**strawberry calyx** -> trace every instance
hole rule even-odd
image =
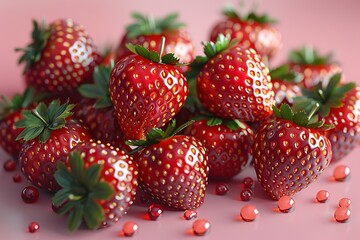
[[[60,207],[57,213],[62,216],[69,212],[68,223],[68,229],[71,231],[78,229],[83,220],[89,229],[97,229],[105,219],[105,214],[99,202],[107,200],[113,196],[114,190],[110,184],[99,180],[102,169],[102,165],[98,164],[94,164],[87,168],[85,168],[83,159],[79,151],[74,151],[70,153],[69,163],[70,171],[66,166],[64,162],[59,161],[57,165],[57,170],[54,175],[55,179],[62,188],[55,195],[52,200],[53,204]]]
[[[179,58],[174,55],[174,53],[168,53],[164,55],[163,55],[165,44],[165,37],[161,37],[160,51],[158,52],[154,51],[150,51],[146,48],[141,45],[134,45],[130,43],[126,43],[126,47],[133,53],[143,57],[154,62],[163,64],[167,64],[177,66],[184,66],[188,64],[184,63],[181,63]]]
[[[252,22],[250,21],[256,22],[262,24],[275,23],[278,21],[274,19],[269,17],[267,14],[263,14],[261,15],[255,12],[256,11],[251,11],[246,14],[241,14],[237,12],[232,4],[227,4],[224,9],[223,12],[223,14],[227,17],[231,19],[237,19],[246,22]]]
[[[341,74],[336,72],[330,79],[327,85],[323,86],[323,83],[321,82],[316,86],[311,89],[304,89],[302,90],[304,97],[299,97],[294,100],[297,101],[306,101],[306,97],[310,101],[314,101],[319,104],[318,114],[319,113],[321,117],[326,117],[329,115],[331,108],[338,108],[343,106],[343,100],[348,92],[355,88],[356,84],[354,82],[350,82],[345,84],[340,84],[341,80]]]
[[[134,38],[138,36],[143,35],[160,34],[167,30],[175,30],[185,26],[185,24],[177,21],[179,14],[177,13],[172,13],[168,15],[163,18],[155,18],[152,16],[145,16],[142,14],[137,12],[133,12],[131,16],[135,21],[134,23],[129,25],[126,27],[127,35],[128,39]]]
[[[306,45],[307,46],[304,46],[300,49],[291,51],[289,55],[289,59],[291,63],[299,64],[304,65],[327,65],[335,62],[331,59],[333,58],[333,53],[330,53],[326,55],[322,56],[320,55],[316,49],[310,46]]]
[[[34,88],[30,87],[27,87],[23,94],[17,94],[13,96],[11,100],[6,97],[2,95],[0,97],[0,119],[6,118],[5,117],[9,114],[23,108],[29,107],[29,106],[35,99],[35,92]]]
[[[103,64],[100,65],[95,67],[94,70],[93,75],[94,83],[90,84],[84,84],[79,87],[78,90],[83,97],[92,99],[96,99],[96,101],[94,105],[95,108],[104,108],[108,107],[113,106],[113,104],[110,98],[109,85],[111,70],[113,69],[114,65],[114,61],[110,61],[109,65],[107,66]]]
[[[287,104],[282,104],[278,109],[274,104],[273,109],[273,111],[276,116],[282,119],[290,121],[302,127],[320,129],[325,131],[331,129],[335,126],[326,124],[325,125],[323,120],[319,121],[317,117],[317,115],[314,115],[318,109],[320,105],[318,103],[314,102],[307,102],[307,106],[302,107],[301,110],[294,112],[292,108]],[[297,107],[300,108],[300,106]],[[295,107],[294,110],[296,109]]]
[[[130,146],[134,146],[135,147],[130,154],[133,154],[140,151],[145,148],[154,144],[156,144],[165,139],[172,137],[195,122],[194,120],[191,120],[183,124],[177,128],[176,127],[176,121],[174,118],[168,125],[165,131],[159,128],[154,128],[146,134],[146,138],[145,139],[137,140],[129,140],[125,142]]]
[[[59,129],[65,126],[66,122],[66,118],[74,114],[71,111],[75,105],[67,103],[60,105],[60,100],[54,100],[47,106],[42,102],[37,105],[34,109],[30,110],[26,110],[22,111],[23,118],[14,124],[18,128],[25,128],[18,136],[16,140],[22,139],[28,141],[38,137],[40,142],[44,143],[48,140],[53,130]]]
[[[270,71],[270,75],[271,79],[282,80],[280,81],[287,82],[296,83],[300,81],[301,80],[301,76],[298,74],[290,70],[290,68],[288,64],[284,64],[275,68]]]
[[[23,55],[19,58],[18,63],[20,64],[25,61],[25,66],[23,71],[23,75],[31,66],[31,65],[39,61],[40,60],[42,51],[46,45],[49,37],[50,37],[52,30],[51,28],[46,28],[46,25],[44,19],[40,25],[36,20],[33,20],[32,42],[24,48],[16,48],[15,51],[19,51],[23,52]]]
[[[240,41],[237,39],[230,40],[230,36],[226,36],[223,34],[219,34],[217,38],[216,42],[208,41],[210,42],[204,43],[203,41],[203,48],[205,56],[196,56],[193,62],[190,64],[191,70],[190,70],[184,74],[186,75],[187,79],[195,78],[201,70],[210,59],[214,57],[221,52],[235,45]]]
[[[209,113],[204,113],[196,118],[196,120],[206,120],[206,124],[209,126],[215,126],[222,125],[222,124],[229,128],[231,130],[235,131],[239,129],[239,128],[244,129],[248,128],[239,120],[237,119],[227,119],[218,117],[213,115]]]

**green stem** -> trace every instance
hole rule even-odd
[[[75,194],[69,194],[68,198],[70,199],[68,200],[75,201],[79,200],[83,198],[83,196],[73,195]]]

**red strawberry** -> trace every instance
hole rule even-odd
[[[70,19],[60,19],[46,27],[44,22],[41,26],[35,21],[33,21],[34,28],[32,35],[32,43],[23,49],[16,49],[24,52],[18,63],[26,62],[24,72],[26,83],[33,86],[40,91],[47,92],[54,94],[71,96],[69,95],[76,93],[77,87],[82,84],[91,80],[93,69],[100,61],[100,57],[92,40],[82,26],[74,22]]]
[[[48,107],[43,103],[40,103],[34,110],[24,110],[22,113],[23,119],[16,123],[16,127],[21,128],[25,128],[19,135],[17,139],[22,139],[25,141],[22,145],[19,155],[19,162],[22,173],[26,176],[29,181],[36,186],[51,191],[57,191],[59,187],[54,178],[54,173],[56,169],[56,165],[60,158],[65,155],[80,142],[90,139],[90,135],[86,129],[75,119],[71,118],[72,113],[71,110],[75,105],[67,104],[60,105],[60,102],[55,100],[50,103]]]
[[[296,84],[299,79],[298,74],[293,73],[295,72],[290,71],[289,66],[285,64],[278,67],[270,71],[271,81],[273,85],[273,90],[275,94],[275,104],[278,108],[283,104],[287,104],[292,106],[294,102],[294,98],[302,95],[300,87]]]
[[[178,64],[179,59],[175,58],[173,54],[167,54],[162,57],[162,50],[160,55],[153,51],[150,52],[139,45],[135,46],[129,45],[137,55],[131,55],[120,60],[113,69],[110,78],[110,96],[113,103],[120,127],[127,139],[143,139],[148,131],[156,126],[158,128],[163,126],[176,115],[184,104],[188,93],[187,81],[183,74],[174,65]]]
[[[197,139],[201,140],[207,150],[209,162],[209,178],[224,179],[232,178],[243,170],[252,160],[252,148],[254,135],[251,129],[247,124],[234,120],[228,120],[217,118],[208,118],[210,119],[197,121],[189,127],[190,134]]]
[[[117,61],[133,53],[126,47],[127,42],[136,45],[141,45],[151,51],[158,51],[162,41],[162,37],[166,37],[167,41],[164,48],[164,54],[172,53],[183,62],[192,62],[194,58],[194,47],[191,41],[191,39],[187,31],[183,28],[185,24],[177,22],[178,14],[174,13],[159,19],[155,19],[151,16],[147,17],[139,13],[133,13],[132,16],[136,22],[127,26],[126,33],[123,37],[117,50]],[[188,70],[188,66],[182,66],[183,73]]]
[[[305,46],[298,50],[294,50],[290,52],[289,61],[290,69],[296,73],[300,76],[299,82],[301,87],[310,88],[314,87],[320,82],[326,81],[325,82],[326,85],[332,75],[336,73],[341,73],[342,71],[339,65],[332,60],[332,53],[325,56],[321,56],[315,49],[309,46]]]
[[[198,57],[191,65],[193,72],[199,71],[197,78],[197,84],[196,86],[198,97],[203,106],[211,113],[222,118],[238,119],[242,121],[259,121],[265,119],[273,113],[271,107],[274,103],[274,94],[270,80],[269,71],[255,50],[251,49],[246,49],[220,34],[216,43],[210,42],[204,46],[205,57]],[[192,73],[187,75],[191,77]]]
[[[84,84],[79,87],[79,91],[85,99],[82,99],[78,105],[74,108],[75,117],[82,120],[85,126],[89,128],[95,139],[99,140],[104,143],[110,143],[113,147],[118,147],[126,152],[130,151],[129,145],[126,145],[115,114],[113,105],[110,98],[109,87],[109,82],[111,70],[114,66],[113,60],[108,66],[102,65],[95,67],[93,78],[94,78],[94,83],[90,84]]]
[[[357,146],[360,140],[360,87],[355,87],[355,83],[345,83],[347,84],[340,83],[341,79],[341,75],[339,73],[332,76],[327,84],[321,84],[309,90],[304,90],[303,94],[312,101],[316,102],[321,105],[318,112],[321,120],[322,120],[327,124],[333,124],[334,128],[326,132],[327,137],[330,139],[333,150],[332,162],[340,161],[343,158]],[[303,104],[307,104],[309,103],[305,100]]]
[[[136,166],[132,159],[125,152],[99,142],[85,142],[77,145],[63,161],[59,161],[55,175],[55,179],[62,188],[55,195],[53,199],[53,204],[60,207],[58,214],[63,215],[69,212],[68,223],[69,230],[74,231],[80,226],[81,222],[85,223],[89,229],[95,229],[112,225],[117,222],[127,211],[132,204],[134,200],[138,183],[137,178],[138,171]]]
[[[276,200],[285,195],[290,196],[303,189],[318,178],[318,177],[330,163],[332,155],[331,144],[329,140],[323,133],[317,129],[322,126],[323,122],[310,123],[311,115],[306,115],[305,112],[298,112],[294,114],[289,106],[285,104],[281,106],[280,110],[274,107],[275,118],[270,118],[264,121],[255,135],[254,146],[254,166],[259,182],[269,196]]]
[[[188,125],[185,124],[175,131],[175,121],[173,121],[166,130],[165,132],[159,129],[155,129],[147,134],[147,139],[129,142],[133,145],[140,146],[137,150],[142,150],[135,155],[134,159],[138,163],[139,171],[139,182],[143,190],[164,205],[178,209],[192,209],[197,208],[203,203],[204,199],[208,176],[208,158],[205,149],[200,141],[191,136],[179,135],[175,136],[173,135]]]
[[[16,141],[17,136],[20,134],[21,130],[15,127],[15,123],[22,118],[21,111],[29,107],[34,99],[34,89],[30,87],[26,89],[23,95],[15,95],[10,101],[6,97],[2,96],[1,97],[2,102],[0,102],[0,146],[9,154],[17,160],[19,153],[21,145],[21,141]]]
[[[281,36],[278,30],[274,26],[275,20],[269,18],[267,14],[259,15],[254,12],[250,12],[245,16],[238,14],[232,6],[228,6],[224,11],[225,19],[219,22],[212,28],[210,36],[211,41],[215,42],[219,34],[229,35],[233,39],[237,38],[240,42],[245,48],[252,48],[256,50],[263,58],[271,58],[278,51],[281,46]]]

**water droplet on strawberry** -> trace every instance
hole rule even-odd
[[[206,234],[207,232],[210,228],[210,222],[205,219],[199,219],[195,221],[194,222],[192,228],[195,234],[200,236]]]
[[[253,205],[246,205],[242,207],[240,211],[240,215],[243,220],[248,222],[253,221],[257,218],[257,216],[259,213],[258,209]]]
[[[333,176],[336,181],[343,181],[347,180],[350,176],[351,171],[349,167],[345,165],[340,165],[336,167],[335,168],[333,172]]]
[[[34,233],[34,232],[38,231],[40,226],[39,225],[37,222],[32,222],[28,225],[28,229],[30,233]]]
[[[215,191],[217,195],[223,195],[227,194],[229,190],[229,186],[225,183],[220,183],[216,185]]]
[[[152,220],[157,220],[163,212],[164,210],[162,206],[157,204],[153,204],[148,207],[148,212],[149,216],[151,219]]]
[[[250,188],[248,189],[253,188],[254,188],[255,184],[255,180],[254,182],[253,178],[249,177],[245,177],[242,182],[245,188]]]
[[[138,227],[137,223],[136,223],[132,221],[129,221],[125,223],[124,224],[122,229],[125,236],[132,236],[137,232],[138,228]]]
[[[13,181],[17,183],[22,181],[22,176],[21,175],[17,173],[17,175],[16,173],[13,177]]]
[[[326,190],[322,190],[318,191],[316,196],[316,200],[321,203],[325,203],[328,199],[330,195],[330,193]]]
[[[351,215],[351,213],[349,209],[345,207],[338,207],[335,212],[334,215],[335,220],[338,222],[339,222],[343,223],[348,221]]]
[[[196,218],[197,216],[197,212],[194,210],[185,210],[184,213],[184,217],[186,220],[190,220]]]
[[[294,209],[295,203],[295,202],[292,197],[288,196],[282,196],[278,201],[278,207],[281,212],[286,213],[290,212]]]
[[[348,198],[342,198],[341,200],[340,198],[339,205],[341,207],[349,207],[351,204],[351,200]]]
[[[39,192],[38,189],[33,186],[26,186],[22,191],[21,196],[24,202],[27,203],[34,203],[38,200],[39,196]]]
[[[16,169],[16,162],[14,160],[8,159],[10,160],[6,160],[3,165],[5,171],[10,172],[15,171]]]
[[[250,201],[252,197],[253,193],[254,192],[250,189],[243,189],[240,194],[240,197],[242,201]]]

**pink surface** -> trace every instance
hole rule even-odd
[[[294,212],[286,214],[275,211],[276,203],[268,199],[257,184],[254,198],[250,203],[258,207],[260,215],[256,222],[248,223],[239,220],[239,212],[244,203],[239,200],[240,188],[240,181],[244,176],[254,175],[253,171],[249,168],[230,183],[230,193],[225,196],[214,196],[214,185],[210,184],[205,203],[198,211],[199,218],[205,218],[212,223],[211,231],[203,239],[286,239],[357,239],[360,233],[360,193],[357,185],[360,181],[360,163],[357,159],[360,153],[359,148],[339,163],[351,166],[352,178],[346,182],[334,182],[331,178],[334,165],[329,167],[316,183],[295,196],[296,208]],[[206,1],[171,1],[167,0],[145,1],[120,1],[112,0],[92,1],[80,0],[76,1],[44,0],[0,0],[0,25],[2,33],[0,43],[0,93],[10,95],[24,88],[21,75],[22,67],[15,65],[20,54],[14,53],[15,48],[26,44],[30,41],[31,19],[40,19],[44,17],[49,21],[62,17],[70,17],[85,26],[93,37],[98,46],[102,47],[109,43],[117,45],[125,25],[131,21],[129,16],[131,12],[136,11],[162,16],[170,12],[179,11],[182,20],[186,23],[196,45],[197,54],[201,53],[201,41],[207,40],[209,28],[221,18],[220,10],[227,1],[212,0]],[[359,9],[360,5],[358,1],[313,0],[293,1],[271,0],[273,1],[259,1],[259,9],[265,11],[279,20],[278,28],[282,34],[284,45],[274,60],[273,66],[285,60],[288,50],[299,47],[306,43],[314,45],[323,53],[334,51],[336,59],[341,63],[348,80],[360,82],[360,75],[357,64],[360,51],[360,29],[357,25],[360,21]],[[81,230],[73,234],[69,233],[66,229],[65,219],[59,217],[52,213],[50,205],[50,196],[42,191],[39,203],[29,205],[22,202],[20,193],[26,182],[18,184],[12,181],[12,173],[6,173],[1,167],[0,174],[1,195],[0,200],[0,225],[1,239],[118,239],[123,222],[133,220],[139,224],[139,230],[134,239],[192,239],[191,228],[193,220],[187,221],[181,218],[183,212],[173,211],[166,211],[160,220],[155,222],[144,219],[146,207],[139,205],[131,208],[128,214],[117,225],[107,229],[96,231]],[[352,215],[350,222],[342,224],[334,222],[332,217],[338,202],[342,197],[349,197],[352,201],[351,209]],[[317,191],[323,189],[328,190],[331,195],[329,201],[323,204],[313,202]],[[32,221],[39,221],[41,230],[34,234],[26,233],[27,225]],[[6,160],[7,156],[0,149],[0,159]]]

